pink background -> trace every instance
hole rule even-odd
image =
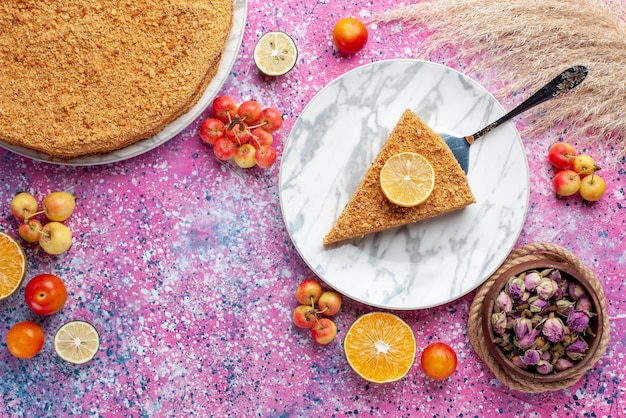
[[[455,375],[439,383],[425,377],[417,361],[404,380],[383,386],[365,382],[350,369],[343,355],[342,339],[354,319],[373,309],[345,298],[343,310],[335,317],[339,337],[327,347],[314,344],[308,333],[291,324],[295,286],[313,275],[292,246],[281,217],[277,184],[279,163],[268,170],[244,170],[218,162],[196,133],[208,110],[182,133],[153,151],[129,160],[105,166],[77,168],[39,163],[0,149],[0,228],[16,237],[18,224],[9,212],[9,202],[16,191],[28,190],[41,200],[50,191],[67,190],[78,195],[77,211],[67,223],[75,233],[75,244],[67,254],[57,257],[47,256],[34,246],[25,246],[29,261],[28,279],[39,273],[56,273],[66,280],[70,297],[62,312],[46,318],[33,315],[23,302],[23,290],[0,305],[2,336],[0,344],[1,415],[62,416],[305,416],[537,416],[625,416],[626,292],[623,287],[626,214],[624,194],[625,160],[617,161],[611,148],[576,144],[595,158],[609,187],[603,200],[591,205],[578,198],[556,199],[550,187],[553,171],[546,158],[547,149],[560,135],[555,132],[524,139],[530,170],[531,191],[528,217],[517,245],[545,241],[565,246],[596,272],[604,286],[611,323],[611,341],[605,356],[575,385],[564,391],[531,395],[511,390],[497,380],[472,349],[467,334],[467,316],[473,293],[451,303],[428,310],[395,312],[413,327],[419,354],[430,341],[445,341],[457,351],[459,362]],[[374,13],[399,6],[393,0],[281,2],[250,0],[243,42],[236,63],[220,94],[227,94],[239,101],[254,99],[285,112],[284,127],[275,135],[280,153],[296,118],[316,93],[337,76],[366,63],[383,59],[415,58],[423,36],[418,27],[399,31],[399,25],[369,25],[370,40],[363,51],[351,57],[336,53],[331,40],[332,25],[342,17],[353,16],[366,20]],[[95,360],[81,367],[68,364],[57,358],[51,342],[55,329],[70,319],[87,319],[99,329],[103,343]],[[297,66],[287,76],[271,79],[259,76],[251,57],[256,40],[269,30],[282,30],[294,37],[300,52]],[[5,334],[12,324],[22,320],[35,320],[48,336],[41,353],[30,361],[13,358],[6,349]],[[493,91],[499,82],[485,75],[466,74]],[[429,57],[463,71],[462,63],[446,62],[446,57]],[[510,110],[520,100],[512,96],[501,101]],[[532,119],[516,118],[518,128]]]

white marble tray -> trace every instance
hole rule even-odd
[[[501,105],[481,86],[457,71],[434,63],[412,60],[388,60],[374,63],[355,69],[332,82],[313,98],[297,120],[286,143],[281,162],[279,184],[281,208],[288,232],[299,253],[314,272],[329,285],[348,297],[373,306],[391,309],[420,309],[444,304],[470,292],[486,280],[499,266],[516,243],[525,220],[529,195],[529,177],[527,161],[519,134],[512,123],[507,123],[479,140],[471,148],[468,179],[477,203],[460,211],[422,222],[349,241],[335,247],[324,248],[322,240],[347,202],[404,110],[410,108],[436,131],[464,135],[473,133],[505,113]]]
[[[125,160],[142,154],[156,148],[174,137],[182,131],[198,117],[214,99],[229,75],[240,49],[245,26],[247,7],[247,0],[235,0],[232,30],[226,44],[217,73],[195,106],[188,112],[182,115],[154,136],[138,142],[119,150],[104,154],[80,157],[65,161],[51,159],[49,155],[25,148],[0,142],[0,146],[17,154],[39,161],[56,164],[76,166],[87,166],[107,164]]]

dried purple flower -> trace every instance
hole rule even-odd
[[[506,333],[507,321],[507,316],[505,312],[501,312],[497,313],[493,313],[491,320],[492,328],[495,333],[502,336]]]
[[[591,314],[593,309],[592,306],[590,299],[587,297],[580,297],[576,302],[576,310],[584,312],[588,314]]]
[[[507,313],[511,313],[512,311],[513,305],[513,301],[509,295],[504,291],[501,291],[498,296],[496,300],[496,307],[500,309],[499,310]]]
[[[546,276],[558,283],[560,283],[562,279],[562,277],[561,273],[558,269],[554,269]]]
[[[536,364],[536,369],[537,373],[545,375],[552,373],[553,369],[553,367],[551,363],[547,361],[541,360]]]
[[[567,326],[571,332],[582,333],[588,328],[590,319],[588,313],[581,311],[574,311],[568,316],[567,321]]]
[[[574,282],[570,282],[568,286],[568,292],[571,297],[575,300],[577,300],[584,297],[587,297],[587,294],[584,288],[578,283]]]
[[[536,346],[537,342],[537,338],[539,334],[539,330],[533,327],[530,332],[517,339],[517,345],[523,350],[527,350]]]
[[[524,363],[529,366],[532,365],[536,365],[541,359],[541,353],[537,350],[533,349],[531,349],[524,352],[523,359]]]
[[[552,353],[549,351],[542,351],[540,357],[541,360],[547,361],[551,361],[552,359]]]
[[[529,310],[533,313],[538,314],[543,313],[545,309],[549,307],[550,305],[549,301],[536,297],[534,297],[529,299]]]
[[[524,280],[515,276],[512,276],[507,283],[506,288],[507,293],[515,300],[519,300],[523,298],[525,291],[525,285]]]
[[[527,318],[521,317],[515,320],[513,324],[513,329],[516,337],[519,339],[530,333],[533,328],[531,320]]]
[[[524,278],[525,285],[525,289],[530,291],[534,289],[539,282],[540,282],[542,278],[538,273],[533,271],[526,274]]]
[[[535,289],[538,297],[545,300],[548,300],[554,296],[558,288],[557,284],[554,280],[547,278],[543,278],[537,285]]]
[[[573,310],[574,312],[574,302],[570,301],[566,299],[560,299],[555,302],[556,309],[557,307],[557,312],[562,313],[560,314],[569,315]]]
[[[514,356],[510,359],[512,363],[516,366],[520,368],[526,369],[527,367],[523,360],[521,356],[517,355],[515,356]]]
[[[562,341],[565,335],[565,327],[563,323],[560,318],[554,317],[550,317],[543,323],[542,332],[549,342],[556,343]]]
[[[556,372],[561,372],[566,370],[574,366],[574,364],[569,360],[565,358],[559,358],[556,362],[554,367]]]
[[[566,354],[571,360],[578,361],[584,357],[588,349],[588,344],[582,339],[578,338],[578,339],[568,346],[566,348]]]

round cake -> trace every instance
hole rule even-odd
[[[44,153],[61,160],[113,151],[152,136],[193,107],[217,72],[222,53],[231,30],[234,0],[4,0],[0,6],[0,141]]]

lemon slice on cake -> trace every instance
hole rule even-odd
[[[392,156],[388,159],[382,168],[380,174],[380,185],[383,193],[391,203],[404,207],[413,207],[418,205],[425,201],[433,191],[435,182],[435,171],[427,159],[420,154],[409,152],[403,152]]]

